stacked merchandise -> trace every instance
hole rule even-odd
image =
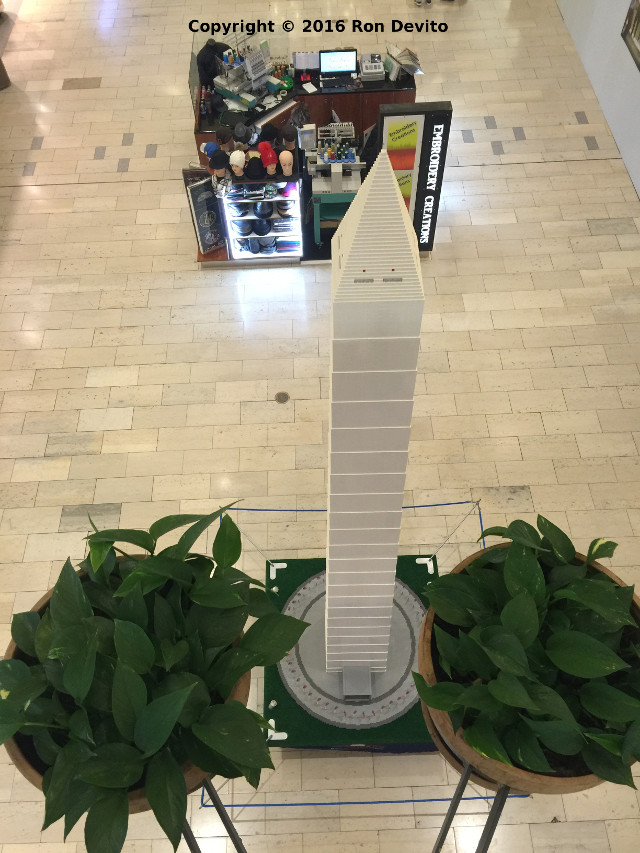
[[[280,237],[277,242],[277,253],[283,253],[300,252],[301,244],[300,239]]]

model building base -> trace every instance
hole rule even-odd
[[[269,734],[273,745],[295,748],[318,748],[361,749],[387,751],[430,751],[434,749],[424,723],[412,673],[417,670],[418,639],[426,610],[426,602],[423,592],[430,574],[438,573],[435,558],[423,556],[402,556],[397,559],[396,579],[387,671],[372,673],[372,693],[370,697],[343,698],[342,673],[325,671],[325,602],[326,580],[324,559],[274,561],[267,565],[267,587],[272,598],[282,612],[311,623],[297,646],[277,665],[265,668],[264,695],[264,714],[277,730]]]

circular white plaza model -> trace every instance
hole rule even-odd
[[[405,714],[419,700],[411,672],[417,668],[417,643],[426,609],[419,598],[407,585],[396,579],[395,584],[388,659],[386,672],[374,672],[372,681],[373,691],[370,698],[342,698],[342,675],[338,672],[327,672],[325,653],[325,621],[326,573],[322,572],[310,578],[297,589],[287,602],[282,612],[311,623],[298,644],[278,665],[282,683],[298,705],[314,717],[335,727],[353,729],[373,728],[388,723]]]

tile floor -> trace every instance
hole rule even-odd
[[[448,33],[401,37],[420,54],[426,73],[418,82],[419,100],[451,99],[454,117],[435,252],[422,266],[427,297],[407,486],[407,505],[481,499],[485,525],[542,512],[569,529],[582,547],[597,534],[620,542],[613,565],[629,582],[640,581],[637,553],[640,531],[640,203],[554,0],[458,0],[419,9],[404,0],[390,13],[385,2],[197,3],[114,0],[49,3],[25,0],[3,58],[14,85],[0,94],[0,643],[8,641],[11,613],[25,609],[52,583],[65,556],[81,557],[89,507],[99,524],[146,525],[163,513],[205,510],[237,496],[256,508],[323,508],[325,500],[329,267],[308,266],[267,271],[200,269],[180,172],[195,155],[187,81],[191,42],[188,20],[291,19],[339,17],[447,21]],[[223,786],[223,801],[239,804],[233,812],[250,853],[354,853],[427,852],[435,839],[445,806],[427,800],[450,796],[455,779],[437,756],[311,755],[275,750],[276,768],[255,793],[241,784]],[[492,850],[525,853],[635,853],[640,847],[640,808],[636,792],[606,785],[581,795],[509,801]],[[84,848],[77,829],[66,844],[58,825],[41,834],[42,799],[9,765],[3,750],[0,767],[0,853],[80,853]],[[255,543],[273,556],[323,554],[323,517],[281,513],[242,521]],[[462,518],[460,506],[406,512],[402,548],[411,552],[441,543]],[[445,850],[473,852],[487,808],[483,800],[466,803]],[[191,821],[205,853],[230,851],[218,821],[192,797]],[[149,815],[133,818],[127,853],[164,853],[170,847]],[[472,548],[476,519],[469,517],[442,552],[445,568]],[[384,35],[350,37],[361,52],[384,47]],[[373,800],[408,800],[394,805],[322,805]],[[322,37],[297,38],[295,48],[319,48]],[[277,391],[289,392],[289,404],[273,402]]]

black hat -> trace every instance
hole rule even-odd
[[[245,237],[252,233],[252,222],[247,220],[239,220],[235,219],[231,221],[231,225],[234,232],[240,236]]]
[[[260,157],[250,157],[245,167],[244,173],[246,177],[252,180],[262,180],[266,175],[266,169]]]
[[[212,169],[229,169],[229,155],[225,152],[219,149],[217,149],[212,155],[209,161],[209,167]]]
[[[246,144],[249,143],[255,132],[253,128],[247,126],[241,122],[238,122],[235,126],[233,133],[234,139],[239,142]]]
[[[234,217],[242,217],[246,216],[249,211],[249,205],[240,203],[232,202],[228,202],[227,205],[230,212]]]
[[[267,122],[262,125],[260,132],[260,142],[265,141],[271,143],[277,140],[278,136],[278,129],[271,122]]]
[[[281,137],[284,141],[288,142],[292,142],[297,141],[298,137],[298,132],[296,127],[292,124],[285,124],[281,130]]]
[[[248,251],[248,240],[244,239],[235,239],[235,245],[236,249],[240,251]]]
[[[253,231],[256,235],[264,237],[271,229],[271,220],[267,219],[256,219],[252,221]]]
[[[283,217],[287,217],[292,216],[293,201],[279,200],[276,203],[278,213]]]
[[[274,211],[274,207],[273,203],[266,201],[259,201],[253,204],[253,209],[254,215],[262,219],[266,219],[272,216]]]
[[[259,254],[261,247],[258,238],[252,237],[247,241],[249,249],[253,254]]]

